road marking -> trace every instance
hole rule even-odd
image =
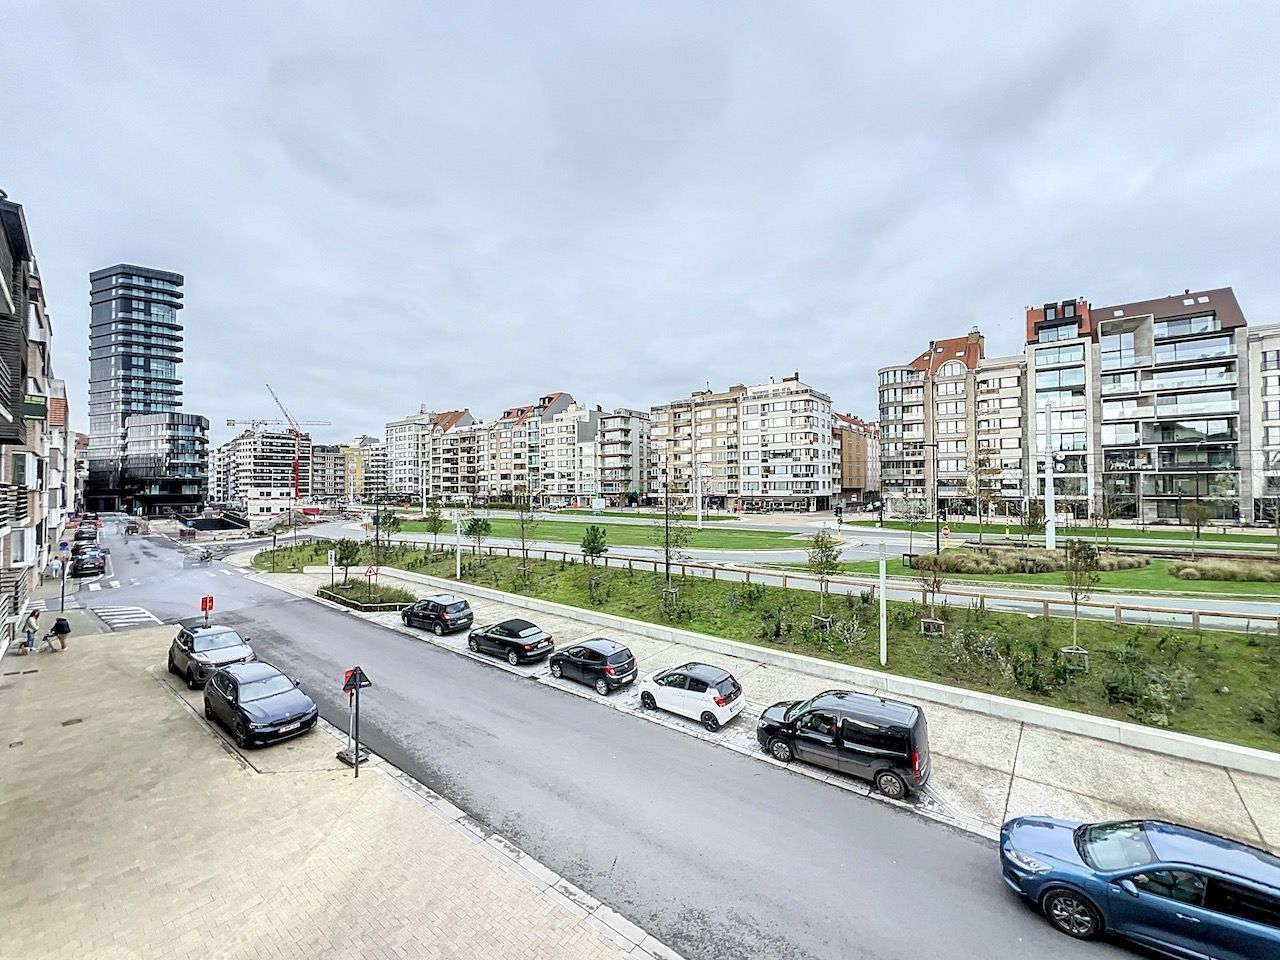
[[[92,583],[87,586],[90,591],[97,591],[101,589],[101,584],[96,583]]]
[[[217,571],[224,575],[234,575],[234,571],[224,569],[224,570]]]
[[[109,586],[113,588],[117,588],[121,586],[120,580],[111,580]]]
[[[144,608],[135,606],[103,606],[90,608],[112,629],[163,623],[160,619]]]

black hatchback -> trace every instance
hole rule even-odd
[[[468,601],[448,594],[441,594],[422,599],[402,610],[401,614],[402,620],[406,626],[415,626],[431,629],[438,637],[446,633],[471,627],[473,620],[473,614]]]
[[[548,633],[527,620],[514,618],[493,625],[472,630],[468,638],[468,647],[473,652],[494,653],[504,657],[512,666],[543,659],[554,652],[554,638]]]
[[[879,792],[897,800],[919,791],[929,779],[930,763],[927,726],[923,712],[915,705],[851,691],[830,690],[805,701],[780,702],[765,709],[757,725],[757,738],[761,747],[782,763],[797,758],[872,782]]]
[[[550,659],[550,673],[557,678],[567,678],[592,685],[602,697],[614,690],[631,683],[636,679],[636,662],[629,648],[619,642],[605,638],[593,638],[556,653]]]

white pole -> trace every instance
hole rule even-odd
[[[1054,480],[1054,462],[1052,420],[1053,404],[1046,406],[1045,415],[1045,527],[1046,549],[1052,551],[1056,549],[1056,510]]]
[[[460,580],[461,576],[461,515],[460,510],[455,509],[454,517],[455,523],[455,579]]]
[[[696,530],[703,530],[703,503],[700,470],[700,462],[695,456],[694,464],[696,507]]]
[[[879,587],[880,591],[879,604],[880,652],[880,664],[885,667],[887,660],[887,582],[885,545],[881,543],[880,547],[879,570]]]

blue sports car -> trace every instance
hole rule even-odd
[[[1256,960],[1280,956],[1280,858],[1266,851],[1196,829],[1158,821],[1125,821],[1089,824],[1048,818],[1024,817],[1005,822],[1001,832],[1000,857],[1004,880],[1012,889],[1040,908],[1057,930],[1079,939],[1091,939],[1109,932],[1168,956],[1190,960]]]

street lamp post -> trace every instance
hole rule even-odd
[[[933,468],[935,528],[935,553],[940,556],[941,550],[940,487],[938,475],[938,449],[939,445],[937,441],[922,443],[923,448],[933,448]]]

